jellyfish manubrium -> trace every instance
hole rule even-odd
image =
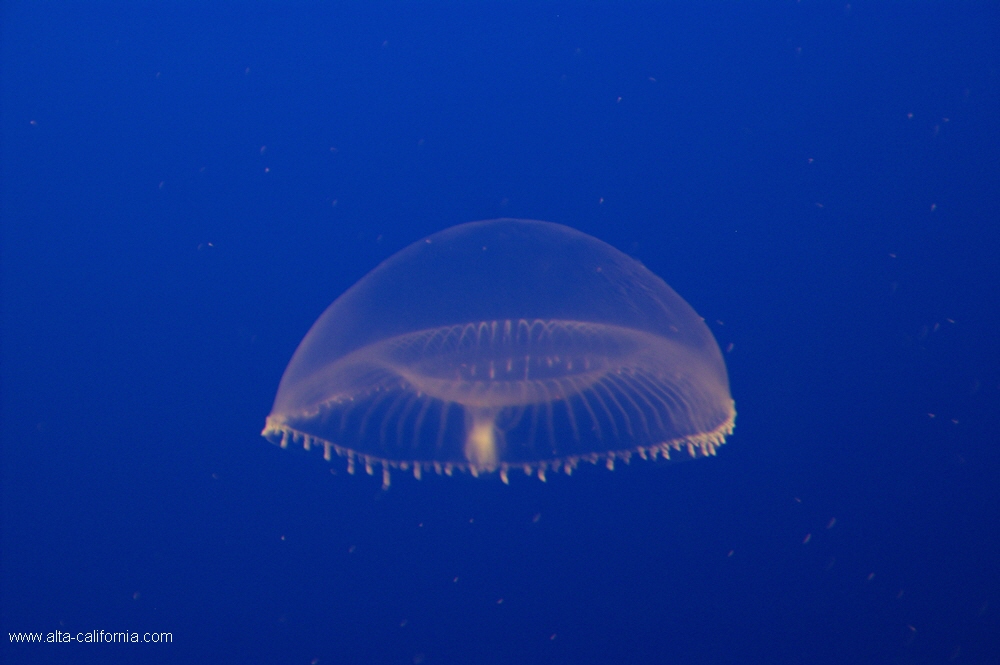
[[[636,456],[651,460],[714,455],[734,428],[735,411],[722,354],[706,323],[665,282],[634,259],[595,238],[565,226],[539,221],[503,219],[460,224],[420,240],[389,258],[334,301],[307,332],[285,371],[262,436],[282,446],[322,447],[325,459],[344,458],[349,473],[361,466],[371,475],[380,469],[387,488],[392,468],[414,473],[464,471],[476,476],[495,472],[506,483],[514,470],[545,479],[547,472],[571,472],[583,462],[613,466]]]

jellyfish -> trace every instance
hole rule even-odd
[[[389,486],[391,469],[410,472],[418,479],[425,473],[497,474],[505,484],[516,470],[545,480],[547,472],[572,473],[582,462],[613,467],[636,457],[651,460],[713,456],[734,428],[735,410],[722,354],[710,330],[688,303],[641,263],[600,240],[563,225],[531,220],[500,219],[456,225],[416,242],[393,255],[336,299],[308,331],[286,368],[262,435],[275,444],[322,448],[325,459],[342,458],[349,473],[363,467],[370,475],[381,471],[384,488]]]

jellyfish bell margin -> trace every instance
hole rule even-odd
[[[353,475],[360,466],[370,476],[374,476],[377,470],[381,471],[382,489],[389,489],[391,482],[391,471],[410,472],[419,481],[426,471],[451,476],[457,471],[467,473],[476,478],[495,473],[505,485],[510,483],[510,475],[520,472],[529,477],[534,476],[544,483],[549,472],[571,474],[582,462],[597,466],[602,465],[609,470],[615,470],[616,459],[628,465],[634,456],[647,461],[670,461],[672,453],[686,455],[691,459],[713,456],[735,429],[735,409],[730,420],[714,432],[665,443],[650,447],[641,447],[564,458],[514,464],[500,462],[495,465],[481,466],[473,463],[453,462],[396,460],[378,458],[313,437],[282,425],[274,417],[268,416],[262,436],[282,448],[300,444],[307,452],[313,448],[322,448],[324,461],[332,462],[335,455],[346,460],[346,472]]]

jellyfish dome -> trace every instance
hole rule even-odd
[[[722,354],[704,320],[663,281],[634,259],[595,238],[565,226],[539,221],[503,219],[460,224],[420,240],[390,257],[332,303],[306,334],[285,371],[262,436],[285,448],[290,442],[323,449],[325,458],[344,457],[349,472],[363,466],[370,475],[380,469],[386,487],[393,468],[414,473],[464,471],[476,476],[496,472],[505,483],[514,470],[544,479],[547,471],[571,472],[584,461],[613,468],[616,460],[712,456],[734,428],[735,411]]]

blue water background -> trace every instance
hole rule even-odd
[[[2,564],[0,658],[9,663],[997,663],[1000,652],[1000,12],[996,3],[546,3],[7,3],[2,9]],[[506,215],[570,224],[636,257],[667,281],[707,320],[725,353],[739,416],[735,434],[715,459],[529,479],[399,478],[388,491],[302,450],[281,450],[258,437],[284,367],[312,322],[341,292],[401,247],[453,224]],[[9,632],[170,631],[172,644],[9,644]]]

